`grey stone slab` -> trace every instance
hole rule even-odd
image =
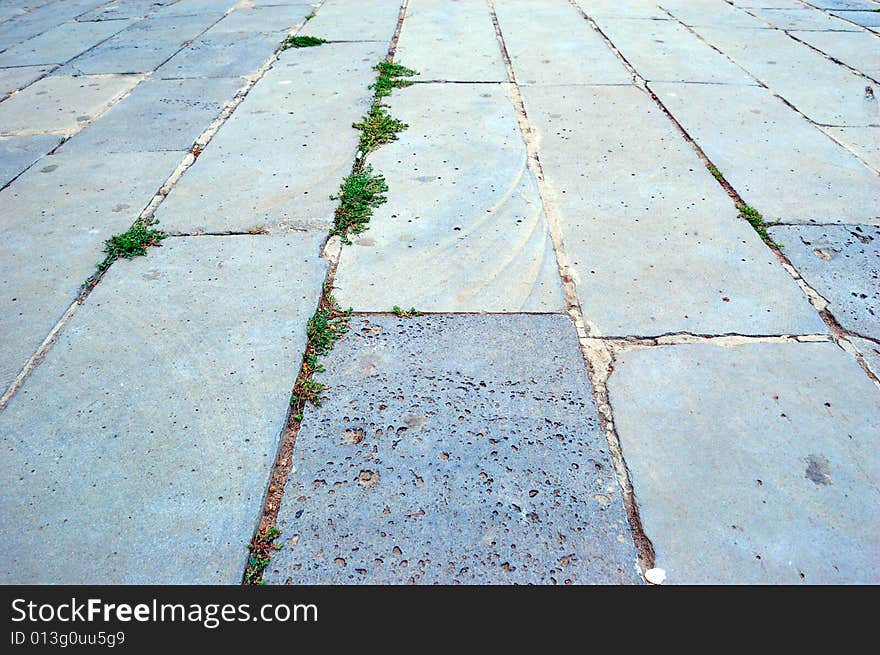
[[[84,280],[95,271],[96,263],[101,260],[104,241],[112,235],[127,230],[180,161],[179,153],[126,154],[83,157],[63,146],[55,155],[45,158],[20,176],[0,193],[0,220],[5,236],[0,243],[0,333],[4,334],[0,351],[0,387],[5,390],[74,300]]]
[[[224,14],[235,6],[241,4],[235,0],[178,0],[178,1],[163,7],[158,10],[155,15],[159,17],[194,16],[211,16],[217,19],[221,18]]]
[[[801,0],[730,0],[732,4],[738,7],[749,8],[772,8],[795,9],[803,8],[806,3]],[[720,1],[728,1],[726,0],[717,0]]]
[[[410,126],[396,141],[371,154],[369,160],[385,177],[389,186],[388,203],[375,209],[369,230],[353,240],[354,246],[343,250],[335,279],[339,301],[357,311],[388,311],[396,305],[434,312],[563,312],[565,305],[549,230],[535,181],[527,166],[526,151],[506,89],[502,85],[423,84],[397,91],[391,101],[392,113]]]
[[[877,583],[880,579],[875,563],[880,552],[880,462],[877,440],[880,433],[880,393],[851,356],[832,343],[756,343],[734,347],[699,344],[669,346],[624,353],[618,357],[608,384],[617,428],[646,536],[653,542],[656,566],[665,569],[669,583],[764,584]]]
[[[594,17],[600,16],[622,18],[635,18],[668,19],[668,15],[659,7],[659,3],[654,0],[576,0],[576,4],[580,6],[589,16]]]
[[[876,80],[880,79],[880,36],[869,32],[827,32],[791,31],[792,36],[816,48],[826,54]]]
[[[283,533],[266,575],[269,582],[295,584],[512,583],[637,583],[634,548],[573,327],[564,316],[483,316],[402,318],[355,318],[352,331],[334,347],[321,378],[333,387],[321,409],[308,407],[297,439],[290,476],[277,522]]]
[[[832,11],[831,13],[839,17],[856,24],[870,29],[875,32],[880,31],[880,13],[873,11]]]
[[[253,76],[272,54],[282,41],[282,37],[278,34],[256,33],[215,33],[211,30],[191,45],[183,49],[158,69],[156,75],[165,79],[235,77]]]
[[[709,82],[731,84],[755,84],[754,80],[739,67],[720,54],[676,21],[649,21],[638,19],[615,19],[598,17],[596,21],[605,34],[642,77],[650,81],[670,81]]]
[[[64,0],[64,2],[55,2],[36,7],[26,13],[11,18],[0,23],[0,51],[27,40],[43,32],[59,25],[105,2],[105,0]]]
[[[880,224],[880,214],[875,199],[880,196],[880,178],[856,158],[762,87],[654,83],[651,88],[746,201],[760,210],[768,221],[781,219],[786,222],[851,223]]]
[[[868,127],[866,128],[824,128],[824,130],[836,140],[855,153],[876,170],[880,171],[880,127]]]
[[[242,84],[242,80],[235,78],[167,80],[153,78],[143,82],[128,96],[114,106],[73,140],[69,146],[85,153],[174,150],[189,150],[195,141],[233,97]]]
[[[310,4],[273,6],[250,8],[238,8],[227,15],[215,25],[211,29],[207,34],[211,36],[221,33],[247,33],[256,32],[276,34],[281,34],[285,33],[295,26],[305,22],[305,16],[313,10]],[[279,43],[282,38],[278,38]]]
[[[723,0],[663,0],[660,4],[676,18],[685,24],[691,26],[707,26],[731,28],[762,28],[767,27],[764,23],[741,8],[729,5]]]
[[[155,12],[164,6],[173,4],[176,0],[116,0],[78,16],[79,21],[107,21],[134,18],[140,18]]]
[[[525,88],[526,107],[540,145],[539,156],[561,225],[565,246],[586,321],[602,336],[660,335],[676,331],[703,334],[749,334],[826,333],[826,327],[794,281],[747,223],[738,218],[734,204],[672,125],[645,93],[634,87]]]
[[[854,10],[873,10],[880,9],[880,4],[876,3],[871,0],[813,0],[815,1],[807,3],[818,8],[823,9]]]
[[[880,228],[873,226],[775,226],[770,231],[774,239],[785,244],[784,252],[806,282],[820,293],[830,304],[829,309],[843,327],[854,333],[880,340]]]
[[[751,8],[750,12],[777,28],[785,30],[843,31],[856,31],[860,29],[851,23],[847,22],[816,9],[804,7],[796,9],[762,8]]]
[[[367,3],[356,0],[327,0],[320,7],[314,18],[312,18],[298,34],[317,36],[333,40],[358,41],[371,40],[389,43],[396,29],[401,6],[401,0],[377,0]]]
[[[396,51],[396,61],[420,72],[422,80],[475,81],[507,81],[507,74],[487,4],[481,0],[410,0]]]
[[[125,28],[129,21],[105,21],[107,22],[64,23],[22,43],[12,47],[0,54],[0,67],[54,64],[62,64]]]
[[[385,55],[385,44],[327,44],[320,47],[287,50],[258,83],[206,147],[195,164],[185,174],[156,213],[166,229],[183,233],[245,231],[259,225],[273,231],[315,226],[327,231],[336,205],[330,198],[350,171],[357,148],[358,132],[350,126],[367,111],[373,94],[367,87],[376,79],[372,66]]]
[[[82,129],[83,125],[103,113],[142,79],[138,76],[103,75],[78,77],[54,75],[39,80],[0,104],[0,135],[47,133],[71,135]]]
[[[327,263],[318,257],[321,234],[290,235],[170,239],[146,257],[116,263],[77,312],[46,357],[0,415],[0,433],[4,454],[0,468],[5,482],[0,493],[0,542],[5,553],[0,578],[5,583],[89,583],[98,579],[111,584],[238,584],[288,409],[290,390],[301,360],[306,322],[317,302]]]
[[[220,18],[212,14],[205,16],[176,16],[163,18],[151,17],[136,23],[94,48],[76,58],[64,66],[60,71],[68,74],[129,73],[146,72],[154,70],[197,37]]]
[[[52,66],[27,66],[23,67],[0,69],[0,99],[25,87],[53,70]]]
[[[848,338],[864,359],[868,367],[876,377],[880,378],[880,343],[863,338],[853,337]]]
[[[866,93],[866,82],[864,78],[833,62],[805,45],[794,40],[778,30],[732,30],[697,27],[698,33],[765,84],[775,93],[784,98],[813,121],[824,125],[857,126],[880,124],[880,101],[875,95]],[[809,78],[810,84],[804,83]]]
[[[26,136],[0,137],[0,189],[52,149],[59,144],[59,137],[52,135]]]
[[[632,82],[632,76],[602,38],[571,4],[556,2],[535,2],[531,0],[503,0],[495,3],[495,9],[508,53],[519,84],[627,84]]]

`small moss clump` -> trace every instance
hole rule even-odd
[[[318,46],[327,42],[325,39],[311,36],[291,36],[286,39],[282,45],[282,49],[312,47]]]

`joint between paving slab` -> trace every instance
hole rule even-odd
[[[640,75],[636,69],[622,53],[587,12],[574,0],[568,0],[569,4],[575,9],[600,37],[611,51],[621,62],[631,75],[633,80],[633,84],[642,87],[646,84],[645,79]]]

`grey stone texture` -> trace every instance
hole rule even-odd
[[[125,98],[110,108],[100,120],[91,125],[71,141],[71,146],[83,153],[159,151],[157,150],[189,150],[201,133],[205,130],[242,85],[242,81],[237,78],[166,80],[152,78],[140,84]]]
[[[492,584],[638,583],[632,539],[591,394],[573,324],[564,316],[482,316],[385,317],[355,318],[350,332],[326,359],[327,370],[319,377],[334,389],[321,408],[307,407],[294,451],[292,472],[277,521],[283,532],[266,576],[271,583],[309,584],[470,583]]]
[[[114,234],[128,229],[180,160],[180,153],[125,154],[82,157],[65,144],[54,156],[44,158],[0,192],[0,224],[4,225],[5,237],[0,242],[0,334],[4,334],[0,348],[0,389],[5,390],[75,299],[84,280],[96,271],[96,264],[102,259],[104,241]]]
[[[0,23],[0,51],[38,35],[104,3],[106,0],[65,0],[61,2],[53,2],[36,7],[25,13],[10,18]]]
[[[880,208],[874,200],[880,196],[880,177],[843,148],[762,87],[655,83],[650,87],[746,202],[760,210],[768,221],[870,224],[880,224]]]
[[[880,36],[869,32],[824,32],[792,31],[791,35],[832,57],[876,80],[880,79]]]
[[[259,70],[279,45],[282,39],[278,34],[224,32],[214,34],[210,31],[195,42],[179,52],[157,70],[156,75],[164,79],[238,77],[252,76]]]
[[[32,136],[24,136],[0,137],[0,189],[39,159],[59,144],[59,138],[52,135],[34,135]]]
[[[78,311],[44,361],[0,415],[0,434],[4,455],[0,463],[0,541],[4,554],[0,578],[5,583],[238,584],[244,569],[247,544],[255,528],[305,342],[305,324],[317,302],[327,263],[318,258],[321,235],[170,238],[146,257],[116,263]]]
[[[239,6],[212,27],[206,35],[211,37],[221,34],[235,33],[240,35],[252,33],[259,33],[281,35],[293,27],[304,23],[306,15],[312,10],[312,6],[307,4],[296,4],[250,8]]]
[[[880,379],[880,342],[870,340],[858,337],[849,337],[851,342],[863,357],[868,367],[877,378]]]
[[[117,21],[123,19],[134,19],[141,18],[177,1],[178,0],[116,0],[109,3],[95,3],[103,6],[80,15],[77,20],[84,21]]]
[[[637,18],[654,19],[665,19],[669,16],[659,7],[659,3],[654,0],[576,0],[576,4],[591,17]]]
[[[401,0],[376,0],[366,3],[356,0],[326,0],[320,7],[314,18],[312,18],[298,34],[316,36],[335,41],[364,41],[368,40],[389,43],[396,29],[402,3]]]
[[[614,336],[635,335],[646,336],[685,331],[698,334],[765,334],[826,332],[826,328],[799,288],[748,224],[739,218],[733,202],[651,99],[636,87],[596,87],[525,88],[526,108],[541,147],[540,156],[547,183],[551,187],[584,316],[598,335]]]
[[[668,583],[762,584],[878,583],[880,576],[875,563],[880,552],[880,464],[877,443],[880,432],[880,391],[850,356],[832,343],[755,343],[728,348],[707,344],[678,345],[626,352],[618,358],[608,384],[616,424],[646,536],[653,542],[656,566],[666,570]]]
[[[853,152],[876,171],[880,172],[880,127],[870,127],[860,128],[846,127],[844,128],[823,128],[831,137]]]
[[[737,28],[759,28],[766,27],[765,23],[741,8],[732,6],[721,0],[663,0],[662,5],[670,14],[688,26],[700,26],[723,27],[730,29]]]
[[[498,0],[494,5],[507,50],[515,70],[517,82],[522,84],[631,84],[632,76],[599,35],[574,7],[567,3],[527,0]],[[559,34],[565,34],[566,38],[559,38]]]
[[[0,69],[0,101],[8,95],[22,89],[51,71],[54,68],[50,66],[27,66],[23,67]]]
[[[325,232],[331,221],[336,204],[331,198],[350,169],[357,148],[358,132],[350,127],[367,111],[373,94],[367,87],[376,79],[372,66],[384,56],[387,45],[373,43],[340,44],[286,50],[212,139],[197,161],[179,181],[157,213],[165,229],[182,233],[207,232],[244,232],[261,225],[270,230],[321,227]]]
[[[526,150],[506,88],[500,85],[421,84],[396,91],[391,101],[392,113],[410,126],[397,140],[370,155],[369,162],[385,175],[389,187],[388,202],[375,210],[369,230],[354,240],[355,245],[343,251],[335,278],[341,303],[358,311],[388,311],[395,305],[433,312],[489,311],[498,312],[562,312],[565,306],[552,242],[535,180],[527,167]]]
[[[128,21],[107,21],[105,22],[71,22],[60,25],[11,48],[0,54],[0,67],[55,64],[62,64],[122,30],[128,25]]]
[[[786,245],[783,251],[807,283],[815,289],[830,303],[829,310],[844,328],[854,333],[880,340],[880,228],[873,226],[848,225],[844,226],[779,226],[769,229],[773,239]]]
[[[880,13],[873,11],[832,11],[831,13],[839,17],[856,24],[867,28],[875,32],[880,32]]]
[[[856,31],[860,29],[856,26],[822,11],[806,7],[793,9],[783,8],[761,8],[755,7],[748,11],[757,16],[776,28],[784,30],[844,31]]]
[[[469,81],[507,81],[507,74],[487,4],[482,0],[410,0],[407,13],[398,43],[395,60],[421,73],[421,80]]]

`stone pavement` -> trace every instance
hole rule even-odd
[[[263,578],[269,583],[641,583],[877,583],[880,531],[880,3],[870,0],[392,0],[5,0],[0,7],[0,354],[0,581],[7,583],[240,583],[248,560],[247,544],[262,521],[282,531]],[[355,123],[371,108],[375,64],[387,56],[420,74],[384,101],[409,128],[365,158],[389,186],[366,231],[346,243],[330,237],[339,185],[361,160]],[[288,407],[324,284],[353,312],[349,331],[322,362],[323,402],[298,415]],[[169,236],[142,257],[117,260],[96,276],[106,240],[151,215]],[[328,39],[319,47],[279,49],[290,33]],[[744,217],[746,204],[763,214],[765,240]],[[395,306],[422,312],[414,317],[392,313]]]

